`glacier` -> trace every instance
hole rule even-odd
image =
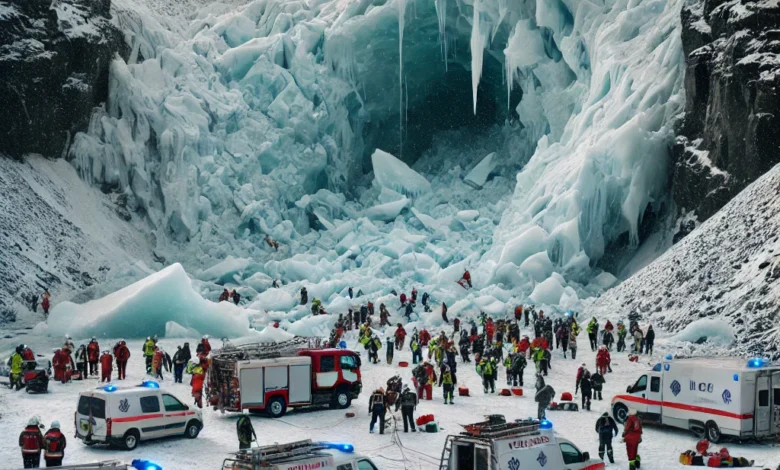
[[[213,299],[224,285],[234,285],[251,298],[279,278],[292,296],[301,286],[323,286],[323,298],[347,286],[384,294],[401,283],[426,283],[438,300],[475,306],[473,295],[453,285],[465,268],[472,271],[476,288],[504,302],[531,298],[542,303],[569,305],[603,290],[601,261],[609,245],[624,244],[632,254],[642,242],[641,224],[645,216],[662,212],[665,202],[669,149],[684,108],[680,13],[683,0],[563,0],[359,0],[190,2],[164,8],[154,2],[114,0],[111,13],[132,51],[127,61],[117,56],[111,64],[108,103],[94,112],[87,131],[74,136],[68,157],[85,181],[121,193],[153,234],[154,251],[197,274],[203,295]],[[285,299],[260,298],[273,310],[291,304]],[[278,252],[265,240],[278,241]]]

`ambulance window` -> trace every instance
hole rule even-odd
[[[474,457],[473,444],[461,444],[456,446],[456,456],[457,460],[455,465],[454,470],[474,470]]]
[[[157,396],[147,396],[145,397],[141,397],[140,400],[141,409],[143,413],[155,413],[160,411],[159,400]]]
[[[773,401],[774,406],[780,406],[780,388],[775,388],[774,391],[774,403]]]
[[[377,470],[377,468],[369,461],[364,459],[359,461],[358,462],[358,470]]]
[[[334,356],[322,356],[320,359],[320,372],[330,372],[335,370],[335,360]]]
[[[643,374],[637,381],[632,390],[632,392],[634,392],[645,391],[647,387],[647,376]]]
[[[347,463],[345,464],[339,465],[337,466],[337,470],[353,470],[353,467],[351,463]]]
[[[162,396],[163,400],[163,404],[166,412],[179,411],[183,411],[188,408],[177,399],[171,395],[164,394]]]
[[[660,384],[661,382],[660,377],[651,377],[651,392],[659,392],[660,390]]]
[[[355,356],[346,355],[340,357],[340,364],[342,369],[352,370],[358,368]]]
[[[105,419],[105,401],[102,399],[94,397],[81,396],[78,405],[78,413],[82,415],[89,416],[99,419]]]
[[[759,405],[759,406],[764,407],[769,406],[769,391],[767,390],[761,390],[758,395]]]
[[[486,469],[490,468],[490,463],[488,457],[488,449],[481,447],[476,447],[476,469]]]
[[[579,463],[583,461],[581,452],[573,446],[565,443],[561,443],[560,447],[565,465],[566,464],[570,464]]]

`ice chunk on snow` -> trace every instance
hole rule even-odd
[[[380,187],[387,188],[412,197],[431,190],[430,182],[421,175],[412,169],[406,164],[392,155],[379,149],[372,154],[372,162],[376,184]]]
[[[532,255],[541,251],[545,248],[545,241],[547,237],[547,233],[540,226],[532,226],[513,239],[507,242],[502,251],[498,264],[499,266],[510,262],[520,266],[525,259]]]
[[[495,166],[493,159],[495,155],[494,151],[482,159],[468,174],[464,179],[464,181],[477,189],[481,189],[487,181],[490,174],[493,170]]]
[[[257,341],[261,342],[270,343],[276,343],[285,341],[294,338],[295,335],[288,332],[280,328],[277,328],[271,325],[267,325],[257,336]]]
[[[605,271],[599,274],[599,275],[592,279],[589,285],[596,286],[601,289],[608,289],[616,284],[618,280],[615,276]]]
[[[262,311],[287,311],[296,305],[299,302],[288,293],[283,290],[275,288],[267,290],[255,297],[254,301],[250,306],[251,309]]]
[[[232,256],[227,256],[226,260],[200,272],[197,277],[201,280],[206,281],[212,281],[218,284],[222,284],[233,281],[234,283],[236,281],[235,276],[239,274],[247,268],[251,264],[251,260],[243,258],[235,258]]]
[[[173,321],[170,321],[165,323],[165,338],[199,338],[202,334],[196,330],[192,328],[188,328],[184,327]]]
[[[529,275],[533,279],[538,282],[540,282],[549,277],[553,271],[553,265],[546,251],[542,251],[527,258],[522,263],[519,268],[520,271]]]
[[[55,306],[48,319],[48,334],[54,336],[69,334],[75,337],[134,338],[156,335],[163,336],[166,332],[166,324],[172,321],[185,328],[192,328],[204,334],[233,337],[245,335],[249,327],[248,315],[251,311],[237,307],[229,302],[214,303],[203,298],[192,289],[192,282],[180,264],[176,263],[133,284],[107,296],[81,305],[70,302],[63,302]]]
[[[562,295],[564,293],[564,289],[560,282],[553,277],[550,277],[535,287],[529,298],[535,303],[538,304],[555,305],[559,303]]]
[[[733,328],[727,323],[721,320],[703,318],[690,324],[676,335],[670,338],[669,341],[686,342],[698,342],[704,338],[717,344],[725,347],[731,344],[735,338]]]
[[[479,217],[479,211],[475,210],[463,210],[465,211],[460,211],[455,215],[456,219],[462,222],[469,222],[473,221]]]
[[[403,210],[409,203],[409,199],[405,197],[400,200],[384,204],[376,205],[365,210],[362,215],[372,220],[391,221],[397,218]]]

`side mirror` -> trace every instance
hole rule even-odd
[[[628,386],[627,387],[626,392],[629,393],[631,393],[632,389],[632,386],[630,385]]]
[[[190,408],[189,405],[184,405],[184,409],[187,410],[191,409]]]
[[[583,461],[587,461],[591,459],[590,458],[589,452],[583,452],[582,456],[583,460]]]

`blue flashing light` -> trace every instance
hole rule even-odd
[[[753,359],[748,360],[747,367],[752,368],[760,368],[765,365],[764,364],[764,360],[760,358],[753,358]]]
[[[569,312],[566,312],[565,316],[569,317],[573,315],[572,314],[573,312],[571,311],[567,311]]]
[[[159,465],[149,461],[148,460],[134,459],[131,464],[132,468],[139,470],[162,470],[162,467]]]
[[[736,382],[740,381],[739,380],[739,374],[735,373],[733,376],[733,380]]]
[[[546,419],[545,419],[541,421],[539,425],[539,428],[543,430],[551,430],[553,427],[553,423]]]
[[[658,372],[662,371],[661,370],[661,365],[662,364],[659,363],[655,364],[652,370]]]
[[[355,449],[353,445],[348,443],[340,443],[324,442],[320,444],[329,449],[336,450],[345,453],[353,453]]]
[[[670,364],[666,363],[668,364],[664,364],[664,369],[665,371],[669,371],[670,369]]]
[[[673,355],[671,354],[667,354],[665,357],[665,359],[670,361],[673,360]]]
[[[160,388],[159,384],[157,382],[150,380],[146,380],[141,383],[142,388],[143,387],[150,388]]]
[[[338,343],[338,348],[341,349],[345,349],[347,348],[347,344],[346,341],[343,340]]]
[[[109,384],[103,387],[103,389],[104,391],[109,392],[113,392],[117,390],[117,386],[113,384]]]

